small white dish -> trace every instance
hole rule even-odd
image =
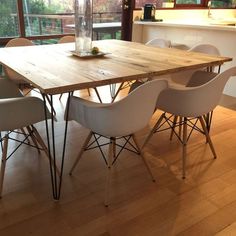
[[[112,54],[111,53],[105,52],[99,52],[96,54],[92,54],[91,52],[87,52],[78,54],[77,52],[73,50],[74,51],[69,51],[73,54],[72,55],[82,58],[89,58],[98,57],[102,57],[108,54]]]

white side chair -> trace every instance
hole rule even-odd
[[[6,76],[17,84],[18,84],[19,88],[21,88],[25,86],[31,87],[21,76],[12,70],[4,67],[4,72]],[[28,46],[32,46],[34,45],[33,42],[25,38],[16,38],[12,39],[7,43],[5,47],[11,47]]]
[[[59,39],[58,43],[68,43],[75,42],[75,36],[69,35],[65,36],[63,36],[63,37]]]
[[[231,76],[236,76],[236,67],[232,67],[211,79],[206,83],[196,87],[184,87],[180,88],[176,87],[170,87],[166,90],[162,91],[158,98],[156,108],[161,110],[164,112],[160,117],[145,141],[143,147],[145,146],[155,132],[158,132],[163,124],[163,121],[167,123],[171,129],[176,126],[183,126],[183,134],[179,135],[174,131],[174,133],[182,143],[182,177],[185,178],[185,167],[187,152],[187,143],[193,130],[199,131],[205,135],[214,157],[216,159],[216,153],[213,146],[209,133],[206,126],[206,122],[204,116],[213,110],[218,104],[223,91],[225,85],[228,80]],[[196,77],[208,77],[210,72],[202,71],[196,72]],[[175,123],[175,121],[171,122],[170,116],[178,116],[183,118],[183,121]],[[201,127],[197,127],[197,122],[200,121]],[[189,135],[187,132],[189,126]],[[197,120],[193,121],[194,117]]]
[[[210,72],[214,72],[204,76],[201,76],[201,73],[199,77],[195,70],[191,70],[177,73],[171,75],[171,79],[172,83],[174,80],[174,86],[181,84],[182,84],[188,87],[194,87],[199,86],[207,82],[216,76],[216,73],[220,73],[221,66],[218,66],[218,68],[216,71],[216,67],[211,67],[203,68],[201,69]],[[190,51],[208,54],[211,55],[218,55],[219,57],[220,53],[219,50],[213,45],[209,44],[198,44],[188,50]],[[213,111],[209,112],[205,117],[207,121],[207,127],[208,131],[210,130],[211,122],[213,114]],[[182,127],[180,125],[179,129],[180,127],[179,133],[181,133],[181,129]],[[175,117],[174,117],[175,122],[179,118]],[[171,138],[173,134],[173,130],[171,133]],[[181,123],[181,117],[179,117]]]
[[[67,36],[63,36],[63,37],[59,39],[58,43],[60,44],[61,43],[68,43],[75,42],[75,36],[71,36],[69,35]],[[97,88],[94,88],[96,94],[98,99],[99,99],[100,103],[102,103],[102,100],[98,91]],[[89,96],[91,95],[90,92],[90,91],[91,90],[87,89]],[[60,94],[59,100],[60,100],[63,94]]]
[[[197,77],[194,85],[194,81],[191,78],[194,73],[197,70],[187,70],[189,71],[185,71],[176,73],[170,75],[170,82],[171,82],[177,85],[181,85],[190,86],[191,83],[191,85],[192,87],[200,85]],[[221,56],[219,51],[214,45],[208,44],[198,44],[189,49],[188,51],[203,53],[211,55]],[[207,71],[220,73],[220,71],[221,67],[219,66],[217,71],[214,67],[203,68],[203,70],[207,70]],[[189,83],[189,82],[190,78],[191,80],[190,84]]]
[[[109,154],[107,160],[103,154],[103,157],[108,167],[105,201],[105,205],[108,206],[109,196],[109,186],[110,184],[112,167],[120,153],[116,153],[117,139],[123,137],[126,143],[122,149],[125,148],[127,143],[130,145],[132,138],[134,142],[133,147],[136,146],[134,150],[138,155],[140,155],[152,179],[155,180],[148,165],[141,151],[134,135],[134,133],[144,128],[148,123],[154,111],[157,97],[162,90],[167,88],[168,84],[167,81],[161,80],[157,80],[146,83],[135,90],[126,97],[117,102],[109,104],[101,104],[89,101],[76,97],[72,97],[69,109],[69,119],[74,120],[90,130],[90,132],[83,145],[70,171],[70,175],[81,158],[83,153],[88,149],[90,140],[93,135],[97,143],[99,136],[105,137],[109,139]]]
[[[34,124],[44,120],[45,118],[44,104],[42,100],[36,97],[24,97],[21,93],[16,85],[12,81],[5,79],[0,79],[0,114],[1,112],[0,121],[0,139],[2,150],[2,154],[0,176],[0,198],[2,195],[3,185],[5,173],[6,163],[12,154],[24,143],[26,144],[30,136],[35,146],[38,150],[42,149],[46,154],[49,158],[47,148],[37,130],[33,125]],[[8,154],[8,140],[13,138],[11,138],[13,131],[17,129],[22,130],[25,126],[27,133],[22,131],[23,139],[19,143],[15,150]],[[48,109],[47,111],[49,116]]]
[[[145,45],[148,45],[162,48],[166,48],[171,47],[171,41],[169,40],[167,40],[159,38],[154,38],[156,39],[153,39],[147,42]],[[124,82],[120,84],[117,90],[114,94],[114,96],[112,96],[112,102],[114,102],[117,96],[122,89],[128,88],[132,86],[133,82]],[[115,90],[115,89],[116,88],[112,89]]]
[[[171,41],[169,40],[164,39],[160,38],[155,38],[151,40],[146,43],[146,45],[149,45],[158,47],[163,48],[167,48],[171,47]]]
[[[33,85],[32,85],[28,83],[18,74],[12,70],[8,68],[4,68],[4,73],[5,73],[7,78],[13,81],[18,85],[19,89],[20,89],[23,91],[24,88],[27,87],[31,90],[25,94],[24,93],[25,97],[30,91],[34,89]],[[34,46],[33,42],[25,38],[15,38],[13,39],[12,39],[7,43],[5,47],[12,47],[29,46]],[[48,96],[46,96],[46,98],[51,107],[51,102]],[[55,110],[53,108],[54,114],[56,114]],[[36,91],[38,92],[39,91],[35,89],[35,91]]]

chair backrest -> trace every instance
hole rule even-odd
[[[154,38],[156,39],[153,39],[147,42],[146,45],[150,45],[155,46],[162,48],[166,48],[171,47],[171,41],[169,40],[158,38]]]
[[[63,37],[59,39],[58,43],[68,43],[75,42],[75,36],[71,36],[69,35],[67,36],[63,36]]]
[[[192,77],[192,76],[196,70],[197,69],[190,69],[192,70],[183,71],[174,73],[170,75],[171,79],[175,82],[182,84],[188,87],[192,87],[199,86],[204,83],[207,82],[206,78],[200,78]],[[188,51],[190,51],[208,54],[211,55],[220,55],[220,53],[218,49],[213,45],[209,44],[199,44],[189,49]],[[202,68],[202,70],[215,71],[215,67],[211,67],[209,68]],[[220,67],[219,65],[217,73],[221,72],[220,71]],[[210,77],[207,78],[210,79]]]
[[[212,55],[220,55],[220,53],[218,49],[218,48],[213,45],[209,44],[200,44],[196,45],[189,49],[189,51],[200,52],[200,53],[204,53]]]
[[[222,94],[225,85],[228,80],[231,76],[236,76],[236,67],[233,67],[217,75],[206,83],[200,86],[194,87],[175,87],[169,88],[163,91],[160,95],[157,101],[157,108],[170,113],[176,115],[184,117],[197,117],[208,113],[214,109],[218,104]],[[194,74],[197,78],[206,76],[208,77],[210,72],[202,71],[198,71]]]
[[[7,43],[5,47],[10,47],[27,46],[32,46],[34,45],[33,42],[25,38],[14,38]],[[12,70],[4,67],[4,72],[8,78],[12,80],[16,83],[26,83],[22,78],[22,77]]]
[[[75,120],[84,126],[90,129],[95,132],[104,136],[113,137],[123,136],[132,134],[145,127],[148,123],[152,115],[155,110],[156,101],[158,97],[160,92],[164,89],[168,87],[168,82],[164,80],[155,80],[146,83],[140,86],[130,93],[123,99],[114,103],[108,104],[100,104],[88,101],[84,101],[84,105],[78,106],[82,99],[77,97],[72,97],[71,100],[69,112],[69,119]]]
[[[7,43],[5,47],[10,47],[25,46],[32,46],[34,45],[33,42],[25,38],[16,38],[12,39]]]
[[[18,88],[14,82],[8,79],[0,79],[0,99],[9,98],[18,97],[22,97],[23,95]]]

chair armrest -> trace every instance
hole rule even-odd
[[[1,113],[0,120],[0,131],[8,131],[24,127],[41,121],[45,119],[44,104],[42,100],[36,97],[21,97],[19,98],[13,98],[1,99],[0,102],[0,109]],[[49,119],[50,115],[50,114],[48,110],[47,111],[47,116]]]

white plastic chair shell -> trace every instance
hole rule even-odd
[[[44,104],[42,100],[36,97],[22,97],[18,98],[14,98],[0,99],[0,109],[1,113],[0,122],[0,131],[9,131],[28,126],[29,125],[37,123],[45,119],[44,110]]]
[[[218,48],[213,45],[209,44],[200,44],[196,45],[189,49],[188,51],[192,51],[196,52],[205,53],[211,55],[220,55],[220,50],[219,52]]]
[[[33,42],[25,38],[16,38],[12,39],[7,43],[5,47],[11,47],[26,46],[32,46],[34,45]]]
[[[29,40],[25,38],[14,38],[7,43],[5,47],[11,47],[28,46],[33,46],[34,44]],[[12,70],[4,67],[4,71],[7,77],[15,82],[15,83],[20,84],[27,84],[27,82],[21,78],[23,77],[21,76]]]
[[[63,36],[63,37],[59,39],[58,43],[68,43],[75,42],[75,36],[67,35],[68,36]]]
[[[20,129],[27,139],[27,135],[23,128],[26,127],[29,135],[31,135],[32,140],[36,148],[39,144],[48,156],[47,148],[38,132],[32,125],[41,121],[45,119],[45,113],[44,104],[42,100],[36,97],[24,97],[21,93],[16,85],[12,81],[5,79],[0,79],[0,135],[1,133],[0,139],[2,150],[2,154],[0,174],[0,197],[2,196],[2,192],[5,173],[6,163],[8,159],[7,155],[8,149],[9,131],[12,131],[16,129]],[[47,116],[50,117],[49,111],[46,108]],[[7,131],[5,134],[3,131]],[[4,134],[2,137],[2,131]],[[34,133],[34,135],[31,134]]]
[[[23,95],[13,81],[10,81],[12,80],[2,78],[1,80],[0,78],[0,99],[6,98],[19,97],[23,97]]]
[[[194,70],[189,70],[172,74],[170,75],[171,79],[174,83],[179,84],[185,85],[190,87],[191,86],[200,86],[199,79],[195,77],[193,81],[193,79],[192,76],[196,70],[197,69],[192,69]],[[194,52],[204,53],[206,54],[219,56],[220,54],[219,50],[213,45],[209,44],[199,44],[193,47],[188,50],[190,53],[191,51]],[[214,71],[214,68],[213,69]]]
[[[132,134],[145,127],[148,123],[154,111],[157,98],[160,92],[167,87],[167,81],[161,80],[157,80],[148,82],[138,88],[129,94],[128,96],[117,102],[109,104],[102,104],[89,101],[76,97],[72,97],[69,110],[69,120],[75,120],[82,125],[87,128],[98,134],[105,136],[112,137],[116,137],[128,135]]]
[[[155,46],[162,48],[167,48],[171,47],[171,41],[169,40],[158,38],[154,38],[156,39],[153,39],[147,42],[146,45],[150,45]]]
[[[206,83],[200,86],[194,87],[171,87],[161,92],[157,102],[157,108],[177,116],[186,117],[198,117],[206,114],[211,111],[217,106],[223,91],[225,85],[229,78],[236,75],[236,66],[229,69],[216,76],[212,79]],[[208,76],[209,72],[202,71],[198,71],[193,75],[197,77],[195,78],[201,77]]]

